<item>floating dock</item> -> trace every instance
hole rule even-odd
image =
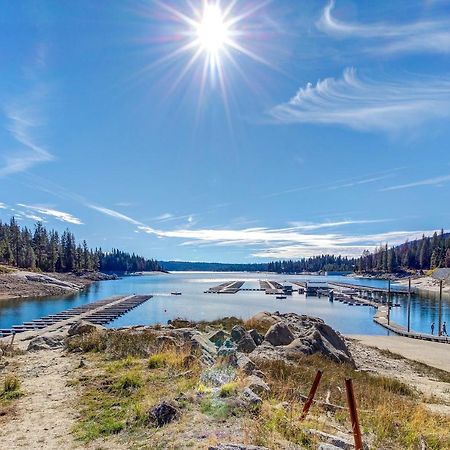
[[[153,295],[133,295],[129,296],[116,296],[72,308],[59,313],[50,315],[18,325],[14,325],[8,329],[0,329],[0,338],[4,337],[17,333],[36,330],[42,330],[53,325],[61,323],[61,325],[70,325],[81,319],[89,321],[96,324],[103,325],[108,323],[125,314],[150,299]]]
[[[238,292],[244,283],[244,281],[229,281],[210,288],[204,293],[228,294],[234,294]]]

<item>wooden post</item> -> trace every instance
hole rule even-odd
[[[439,296],[438,317],[438,336],[442,335],[441,334],[442,326],[442,300],[443,284],[443,280],[440,280]]]
[[[11,351],[13,350],[13,346],[15,337],[15,332],[13,332],[9,347],[10,352]]]
[[[319,370],[316,375],[316,376],[312,385],[307,399],[304,405],[302,413],[300,420],[304,420],[308,413],[315,396],[318,387],[322,376],[322,371]]]
[[[410,332],[410,328],[411,312],[411,277],[409,277],[408,288],[408,324],[407,328],[408,332]]]
[[[349,408],[351,421],[355,444],[355,450],[363,450],[363,446],[361,433],[358,418],[356,402],[354,395],[353,387],[351,379],[345,380],[347,399]]]

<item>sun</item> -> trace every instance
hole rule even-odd
[[[173,92],[186,76],[191,72],[193,81],[191,86],[197,90],[199,98],[205,98],[206,89],[210,87],[214,89],[219,88],[222,93],[223,100],[227,109],[229,84],[226,73],[233,71],[243,77],[249,85],[253,85],[252,80],[248,79],[247,72],[242,66],[245,58],[272,67],[271,63],[261,56],[258,47],[265,35],[258,19],[258,12],[263,9],[271,0],[186,0],[177,7],[171,5],[171,1],[153,0],[165,14],[164,32],[160,37],[161,41],[169,44],[170,50],[155,62],[151,67],[173,63],[176,68],[171,74],[172,83],[167,92]],[[177,63],[182,60],[182,64]]]
[[[205,3],[201,20],[196,27],[196,33],[199,45],[201,49],[208,53],[216,55],[229,44],[231,37],[231,31],[229,22],[227,22],[226,18],[219,5]]]

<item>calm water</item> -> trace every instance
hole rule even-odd
[[[82,293],[65,297],[0,301],[0,328],[5,328],[83,304],[101,299],[113,295],[138,293],[155,295],[152,299],[110,324],[112,327],[128,325],[166,323],[168,319],[179,317],[195,320],[209,320],[231,315],[247,318],[262,310],[286,312],[295,312],[320,317],[332,326],[343,333],[354,334],[372,334],[387,335],[388,331],[373,323],[374,308],[369,307],[359,307],[344,305],[338,302],[330,303],[327,297],[309,297],[295,293],[284,300],[277,300],[273,295],[267,295],[263,292],[240,292],[234,295],[224,294],[220,295],[202,293],[208,288],[226,281],[237,280],[245,281],[243,288],[259,288],[259,279],[268,279],[283,282],[288,282],[312,279],[316,281],[325,281],[330,280],[385,287],[388,282],[371,279],[355,279],[336,276],[332,277],[272,275],[249,273],[228,273],[179,272],[169,275],[153,275],[133,277],[125,277],[119,280],[99,282]],[[429,332],[430,323],[434,321],[437,325],[438,303],[434,297],[414,296],[411,303],[411,319],[412,329],[423,332]],[[401,308],[393,308],[391,320],[406,326],[407,322],[407,299],[398,298]],[[443,318],[450,323],[450,301],[446,298],[443,303]],[[174,291],[183,292],[181,296],[169,295]]]

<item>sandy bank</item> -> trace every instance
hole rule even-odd
[[[41,273],[19,270],[13,270],[11,273],[0,273],[0,300],[31,297],[37,297],[63,295],[77,292],[82,290],[94,282],[111,278],[110,276],[99,273],[88,273],[80,275],[69,273]]]
[[[433,293],[439,293],[439,281],[433,277],[427,276],[420,277],[411,279],[411,286],[418,289],[423,291],[427,291]],[[450,285],[448,282],[443,284],[443,293],[450,294]],[[408,279],[397,280],[396,283],[404,286],[408,286]]]

